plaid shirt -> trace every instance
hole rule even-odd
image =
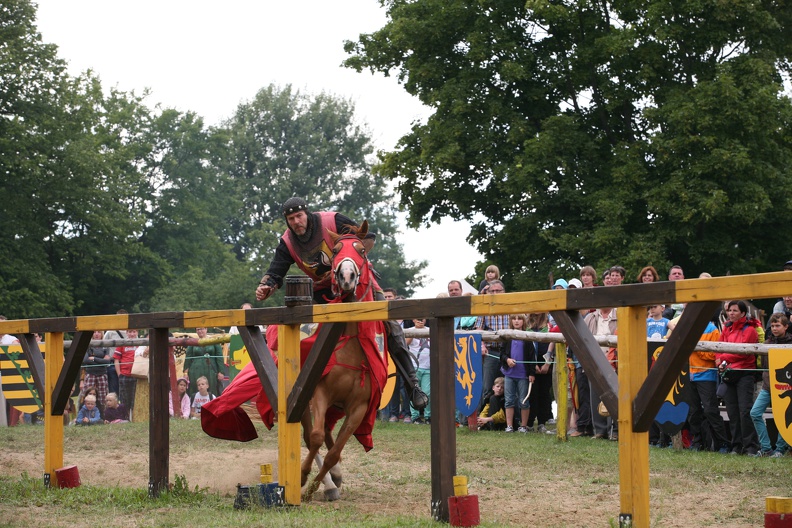
[[[493,316],[479,316],[476,322],[475,328],[479,330],[485,330],[496,331],[509,328],[509,315],[495,315]],[[494,350],[501,350],[503,343],[496,341],[485,341],[489,349]]]

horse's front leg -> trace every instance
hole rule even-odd
[[[308,477],[311,471],[311,463],[312,457],[310,456],[311,448],[311,436],[312,422],[310,410],[310,405],[301,418],[301,423],[303,430],[303,437],[306,447],[309,451],[309,454],[301,464],[301,487],[305,486]]]
[[[302,494],[303,500],[310,501],[314,492],[317,490],[322,479],[316,479],[306,486],[307,478],[310,473],[312,463],[318,453],[324,439],[325,415],[327,411],[327,397],[321,389],[317,389],[311,403],[311,410],[309,415],[307,421],[313,421],[312,425],[308,424],[308,428],[311,432],[307,435],[309,452],[302,463],[301,468],[302,475],[301,482],[302,486],[304,486]],[[306,423],[306,419],[304,414],[302,422]]]

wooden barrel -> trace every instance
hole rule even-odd
[[[81,483],[78,469],[76,465],[71,465],[55,470],[58,487],[63,488],[70,488],[79,487]]]
[[[287,307],[299,306],[312,304],[313,300],[313,280],[309,277],[300,275],[298,276],[287,276],[285,279],[285,293],[284,302]]]

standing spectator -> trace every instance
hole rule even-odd
[[[489,387],[493,386],[495,378],[499,375],[500,363],[500,357],[503,347],[503,343],[496,341],[484,341],[482,345],[483,377],[483,393]],[[481,330],[496,331],[509,328],[509,315],[492,315],[490,316],[479,316],[476,323],[476,329]],[[500,280],[495,280],[489,285],[488,294],[496,295],[505,292],[505,288],[503,284]]]
[[[716,355],[716,362],[725,382],[726,388],[724,399],[729,420],[732,440],[732,454],[740,454],[755,455],[759,449],[758,437],[750,416],[754,401],[753,397],[754,387],[754,373],[756,362],[754,355],[721,353]],[[747,317],[747,305],[742,301],[733,300],[728,303],[727,313],[728,319],[724,326],[721,337],[721,342],[736,343],[758,343],[758,337],[756,329],[758,324],[755,319]]]
[[[547,433],[546,424],[553,419],[552,410],[553,391],[552,382],[552,365],[549,359],[551,357],[548,353],[548,343],[534,342],[526,342],[533,350],[534,377],[535,377],[534,385],[529,398],[530,407],[528,420],[526,425],[529,431],[533,431],[533,423],[535,419],[537,423],[536,432]],[[548,313],[544,313],[534,313],[529,315],[527,323],[527,330],[533,332],[549,332]]]
[[[130,413],[130,418],[133,411],[137,384],[137,379],[131,376],[131,372],[137,347],[130,345],[116,348],[114,355],[114,361],[115,371],[118,377],[120,394],[120,399]],[[137,329],[128,329],[126,332],[126,339],[135,339],[139,336]]]
[[[608,269],[603,272],[602,278],[602,282],[603,286],[610,286],[611,284],[611,278],[610,269]]]
[[[500,369],[503,375],[504,386],[505,402],[506,432],[513,432],[515,409],[520,407],[520,423],[519,432],[526,433],[529,416],[529,408],[530,404],[527,398],[529,383],[534,383],[535,355],[532,342],[515,339],[505,341],[500,358]],[[523,314],[512,314],[510,318],[510,329],[527,331],[527,316]]]
[[[119,377],[114,364],[110,363],[107,368],[108,392],[112,392],[120,395]],[[109,330],[104,333],[103,340],[119,340],[126,339],[126,332],[122,330]],[[124,315],[128,313],[125,309],[121,309],[116,312],[119,315]]]
[[[662,316],[667,319],[672,320],[681,314],[684,308],[684,304],[678,303],[667,306]],[[668,280],[673,281],[684,280],[684,272],[680,265],[675,265],[670,268],[668,275]]]
[[[111,352],[108,348],[90,346],[86,352],[82,365],[84,369],[85,373],[83,380],[83,387],[95,387],[97,390],[97,404],[101,410],[108,394],[108,388],[107,367],[114,364]],[[92,340],[102,340],[104,334],[100,331],[94,331]]]
[[[101,414],[99,410],[96,406],[96,398],[93,394],[86,396],[82,407],[79,409],[76,421],[76,425],[86,426],[89,425],[101,424],[102,422]]]
[[[403,392],[405,394],[404,403],[406,408],[407,403],[406,390],[404,387],[404,379],[397,368],[394,377],[394,381],[393,394],[387,407],[389,417],[388,422],[399,422],[399,416],[404,414],[401,410],[401,397]],[[386,301],[396,301],[396,290],[393,288],[383,288],[382,293]],[[395,321],[403,327],[402,321]]]
[[[647,330],[647,337],[650,339],[661,339],[665,337],[668,332],[668,329],[670,321],[663,317],[664,305],[652,305],[648,307]]]
[[[641,269],[636,279],[637,283],[644,283],[659,282],[659,275],[656,270],[653,266],[649,265]]]
[[[405,338],[411,354],[415,359],[416,374],[421,388],[428,398],[428,402],[423,410],[418,409],[411,405],[411,422],[417,424],[425,424],[431,422],[431,403],[430,380],[430,341],[428,337],[417,337],[413,338]],[[419,330],[426,327],[426,319],[413,319],[415,329]],[[406,417],[404,422],[409,423]],[[420,418],[422,412],[424,417]]]
[[[454,318],[454,328],[458,330],[470,330],[474,329],[477,320],[477,316],[459,316]],[[469,293],[463,294],[463,290],[461,282],[456,280],[453,280],[448,283],[448,293],[449,297],[458,297],[466,295],[472,295]]]
[[[499,269],[496,265],[491,265],[486,268],[485,273],[485,278],[480,282],[479,287],[479,294],[489,293],[489,288],[494,281],[500,281],[500,274]]]
[[[625,277],[626,273],[625,269],[622,267],[617,265],[610,268],[609,272],[609,276],[610,282],[608,285],[614,286],[615,285],[621,285]]]
[[[594,386],[590,384],[590,402],[593,426],[595,439],[603,439],[608,438],[608,429],[611,429],[610,439],[618,440],[618,427],[617,423],[613,421],[611,417],[605,417],[599,414],[598,409],[601,400],[601,396]],[[602,308],[588,314],[585,319],[586,324],[593,335],[616,335],[617,323],[616,310],[612,308]],[[604,355],[608,356],[608,347],[601,347]]]
[[[725,425],[720,413],[717,395],[717,370],[715,364],[715,354],[711,352],[695,351],[689,357],[691,388],[690,393],[690,408],[688,420],[692,437],[691,449],[695,451],[702,450],[716,450],[722,454],[728,454],[729,446]],[[699,341],[720,341],[720,331],[714,323],[710,320]],[[680,315],[669,323],[667,338],[679,321]],[[707,426],[705,434],[705,421]]]
[[[589,288],[597,286],[597,272],[592,266],[588,266],[588,265],[581,268],[579,276],[583,286],[583,288]]]
[[[772,448],[763,415],[771,401],[769,371],[763,369],[762,378],[762,386],[750,412],[750,415],[757,433],[761,451],[757,452],[756,456],[768,456],[779,457],[784,455],[790,447],[779,433],[775,451]],[[770,332],[765,342],[769,344],[792,344],[792,336],[789,332],[789,320],[785,314],[775,313],[769,319]]]
[[[210,383],[210,392],[216,395],[222,394],[222,382],[225,376],[225,366],[223,360],[222,347],[218,344],[203,346],[189,346],[186,351],[183,369],[183,373],[187,381],[195,380],[204,375]],[[207,337],[207,329],[203,327],[197,327],[196,331],[199,340]],[[190,383],[187,393],[191,400],[197,391],[197,387],[194,383]]]

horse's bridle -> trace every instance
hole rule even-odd
[[[367,257],[365,248],[362,243],[360,238],[355,235],[348,234],[340,236],[337,240],[333,249],[332,260],[333,266],[331,270],[331,285],[332,291],[335,296],[343,301],[352,293],[354,300],[365,298],[372,286],[371,281],[366,281],[366,290],[360,295],[355,295],[361,285],[365,274],[370,272],[369,268],[370,264]],[[342,292],[338,283],[337,276],[342,264],[346,262],[350,262],[354,268],[357,278],[355,288],[350,292]],[[349,244],[343,242],[352,240],[351,249]],[[337,263],[336,260],[339,256],[343,257]],[[350,255],[344,255],[347,251]],[[361,259],[359,263],[357,259]]]

